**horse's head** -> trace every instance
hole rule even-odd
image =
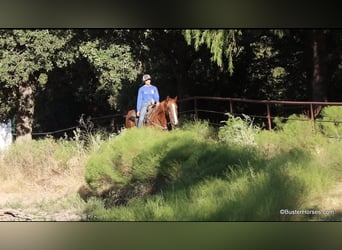
[[[178,109],[177,100],[177,96],[174,98],[172,98],[168,96],[167,97],[165,101],[165,106],[167,113],[168,119],[169,117],[169,122],[170,122],[172,127],[176,126],[178,123]]]

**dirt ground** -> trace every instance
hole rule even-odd
[[[30,193],[6,193],[0,192],[0,221],[81,221],[86,219],[86,215],[82,213],[81,207],[75,207],[71,204],[68,208],[68,203],[71,203],[71,199],[76,199],[76,197],[71,198],[60,197],[52,193],[29,194]],[[48,204],[51,204],[51,207],[49,208]],[[61,202],[64,203],[62,206]]]
[[[83,173],[77,170],[77,173],[64,173],[61,175],[54,175],[36,180],[30,184],[27,180],[21,182],[12,180],[8,182],[4,182],[0,183],[0,221],[79,221],[87,219],[84,213],[85,203],[78,195],[78,189],[84,184]]]
[[[0,221],[83,221],[87,220],[87,215],[84,213],[85,203],[77,194],[77,189],[81,186],[77,185],[71,185],[71,186],[60,188],[57,193],[55,189],[42,191],[42,188],[37,188],[35,192],[27,192],[7,193],[0,191]],[[327,220],[342,221],[342,183],[339,183],[326,194],[318,197],[311,202],[310,205],[313,209],[326,210],[334,210],[334,214],[327,218]]]

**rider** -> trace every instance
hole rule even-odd
[[[157,87],[153,85],[151,85],[151,76],[148,74],[144,74],[142,78],[142,82],[145,84],[138,89],[137,104],[136,108],[137,112],[137,115],[139,118],[137,127],[139,128],[142,127],[145,114],[146,114],[148,105],[153,104],[159,104],[159,93]]]

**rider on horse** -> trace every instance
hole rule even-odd
[[[152,104],[159,104],[159,93],[157,87],[153,85],[151,85],[151,77],[149,74],[145,74],[142,78],[144,85],[140,87],[138,91],[137,102],[136,111],[137,109],[137,115],[139,118],[137,126],[138,128],[142,127],[144,120],[145,115],[147,111],[148,106]]]

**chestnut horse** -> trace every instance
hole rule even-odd
[[[145,126],[154,126],[166,130],[173,130],[178,123],[178,115],[177,96],[174,98],[168,97],[157,105],[153,105],[147,108],[152,110],[146,112],[145,118],[143,124]],[[136,111],[133,109],[128,111],[125,120],[125,127],[128,128],[135,127],[137,124],[138,118],[136,115]]]

